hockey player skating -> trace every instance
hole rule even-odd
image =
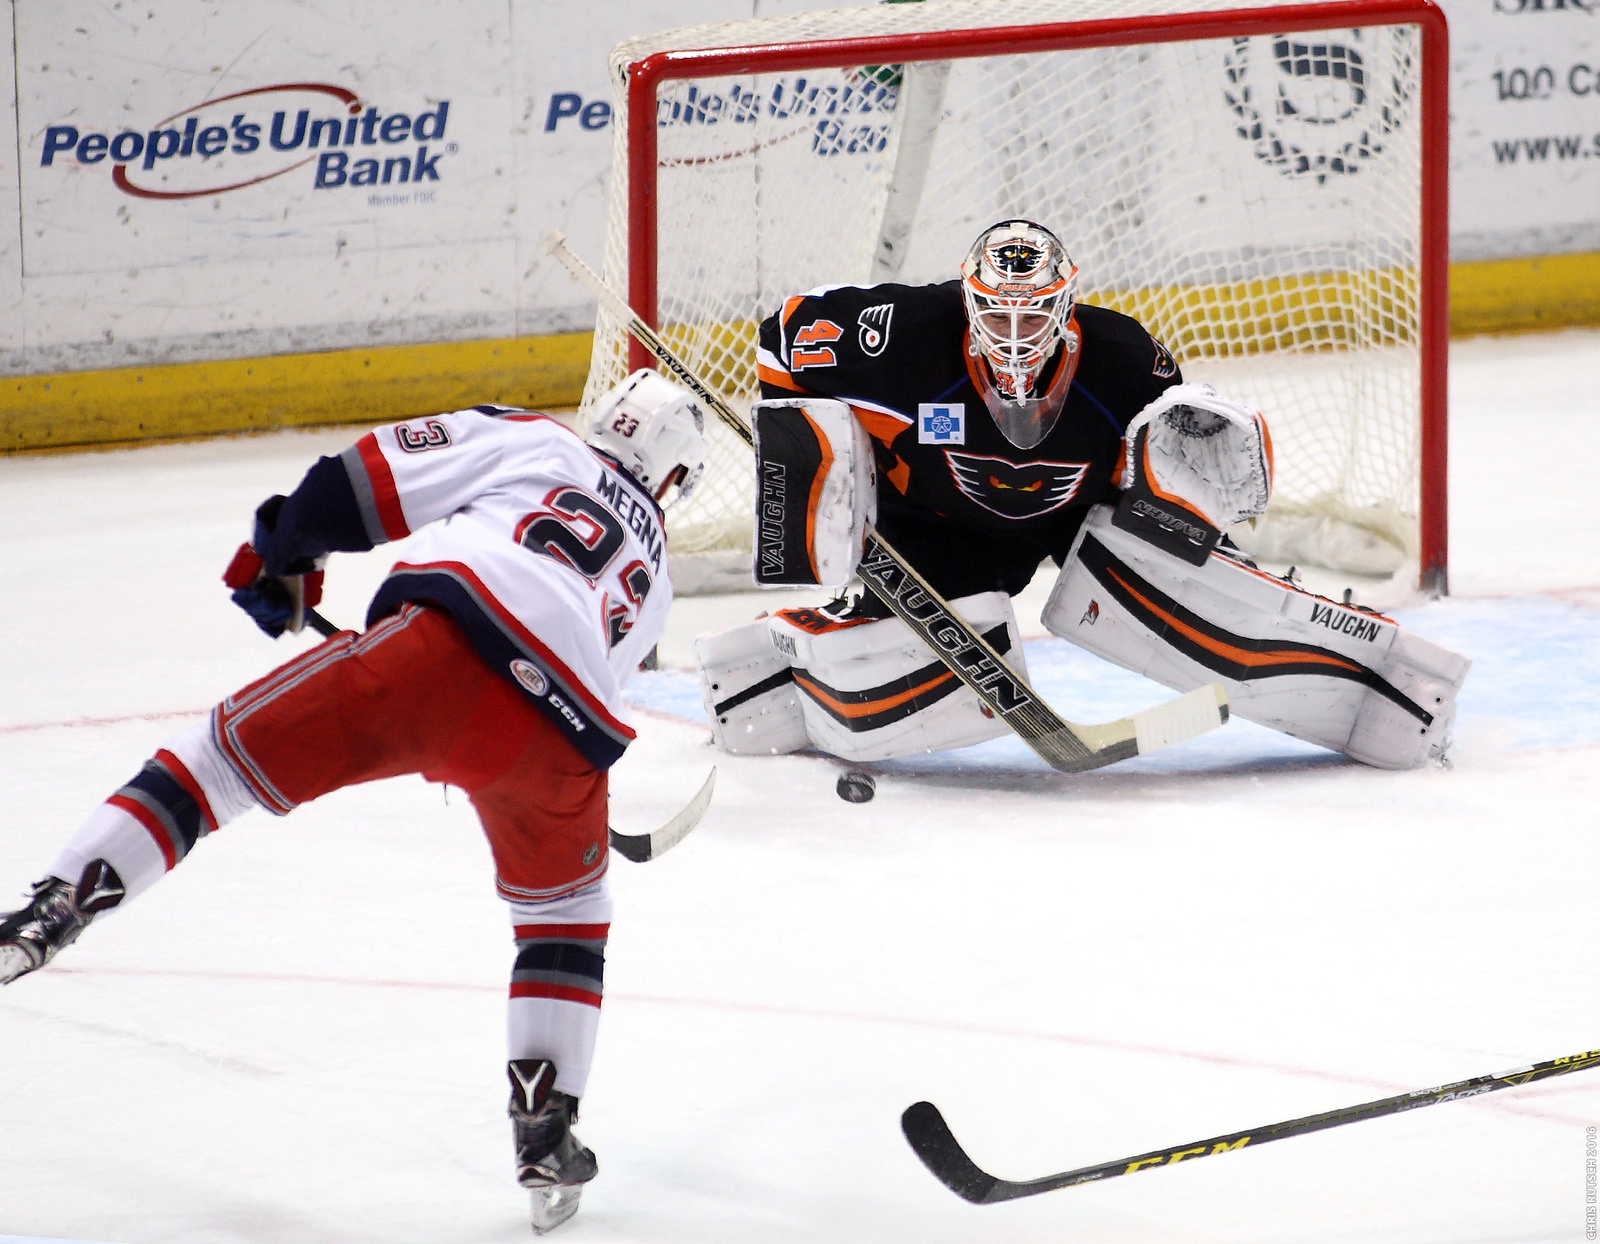
[[[1443,753],[1467,662],[1372,613],[1315,596],[1258,570],[1223,538],[1227,527],[1265,512],[1273,480],[1270,438],[1262,414],[1182,377],[1176,359],[1129,316],[1076,302],[1077,271],[1056,235],[1035,222],[1012,219],[985,230],[968,251],[959,279],[936,285],[829,286],[790,298],[761,325],[758,359],[763,399],[751,410],[757,477],[753,575],[758,585],[844,587],[855,569],[869,522],[1026,677],[1011,601],[1046,558],[1062,568],[1041,620],[1050,631],[1179,690],[1221,682],[1233,712],[1383,767],[1409,767]],[[718,745],[757,755],[813,747],[856,762],[968,745],[1004,733],[971,691],[870,594],[817,609],[790,610],[697,641],[703,693]]]
[[[129,782],[95,810],[50,865],[27,906],[0,921],[0,984],[40,968],[99,916],[140,894],[183,860],[201,838],[254,807],[281,814],[344,785],[412,773],[461,788],[472,801],[491,847],[499,896],[509,904],[516,945],[508,1006],[510,1105],[518,1182],[533,1190],[533,1226],[542,1232],[570,1218],[598,1165],[570,1129],[588,1076],[597,1029],[611,905],[607,883],[607,771],[632,739],[620,688],[660,639],[671,599],[660,501],[692,490],[704,458],[703,416],[688,394],[648,370],[633,374],[602,402],[587,440],[541,414],[487,405],[379,428],[339,455],[318,460],[290,496],[271,498],[258,509],[254,534],[226,571],[235,599],[270,636],[297,629],[320,595],[322,565],[330,551],[354,552],[418,533],[375,594],[363,633],[343,631],[220,702],[206,720],[170,738]]]

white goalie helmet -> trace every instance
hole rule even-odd
[[[689,496],[700,478],[708,446],[703,415],[692,394],[650,369],[638,369],[600,398],[587,443],[616,459],[621,466],[659,501],[674,482],[678,485],[678,499]]]
[[[962,289],[972,352],[985,358],[993,375],[995,393],[989,409],[1004,434],[1020,447],[1028,448],[1042,440],[1054,421],[1038,403],[1045,396],[1032,391],[1043,369],[1064,340],[1069,353],[1075,353],[1078,342],[1073,320],[1078,272],[1059,239],[1047,227],[1019,218],[993,225],[977,237],[962,265]],[[1059,414],[1060,401],[1050,403],[1049,415]]]

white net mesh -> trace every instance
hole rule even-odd
[[[1392,572],[1416,548],[1420,435],[1418,328],[1420,35],[1413,25],[1306,33],[665,82],[658,96],[658,284],[661,333],[705,380],[741,404],[755,396],[755,328],[785,297],[823,284],[949,280],[979,230],[1011,215],[1039,220],[1061,236],[1080,269],[1080,299],[1132,313],[1176,354],[1188,379],[1206,380],[1267,413],[1278,458],[1272,517],[1256,537],[1264,552],[1369,572]],[[1021,25],[1224,7],[1189,1],[1131,7],[1130,0],[934,0],[691,28],[622,44],[612,53],[615,75],[656,49],[778,44],[894,32]],[[720,435],[698,494],[670,515],[675,557],[748,551],[752,484],[748,449]],[[620,92],[605,275],[617,289],[628,286],[626,100]],[[626,345],[620,326],[601,314],[586,403],[626,372]],[[1274,546],[1295,534],[1321,539],[1321,550]]]

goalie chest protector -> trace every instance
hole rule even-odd
[[[1089,505],[1115,498],[1112,482],[1127,425],[1149,402],[1182,377],[1173,356],[1130,317],[1081,302],[1076,309],[1081,338],[1075,374],[1056,425],[1038,445],[1021,450],[1002,435],[973,380],[978,364],[970,354],[959,280],[933,285],[830,286],[791,298],[761,326],[759,361],[762,392],[768,399],[830,396],[849,403],[875,445],[880,486],[876,527],[946,599],[1001,588],[1013,594],[1027,585],[1043,557],[1063,558]]]

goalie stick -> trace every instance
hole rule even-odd
[[[1064,720],[1017,675],[987,641],[967,624],[912,566],[869,526],[857,574],[968,687],[1052,768],[1068,773],[1097,768],[1191,738],[1222,725],[1229,717],[1225,691],[1212,683],[1127,717],[1099,725],[1079,725]],[[704,384],[612,289],[567,246],[561,232],[551,232],[540,248],[555,257],[678,381],[702,399],[747,446],[754,444],[750,428],[722,397]]]
[[[1028,1196],[1260,1144],[1542,1080],[1600,1065],[1600,1049],[1494,1074],[1485,1074],[1443,1085],[1160,1150],[1024,1181],[1002,1179],[979,1168],[959,1145],[937,1107],[925,1100],[906,1108],[901,1119],[903,1132],[916,1154],[940,1182],[967,1201],[977,1204],[989,1204]]]
[[[650,833],[634,835],[620,833],[615,828],[609,829],[609,841],[612,848],[631,861],[641,863],[656,858],[678,843],[694,829],[709,806],[715,784],[716,770],[713,766],[699,791],[687,805],[661,827]]]

